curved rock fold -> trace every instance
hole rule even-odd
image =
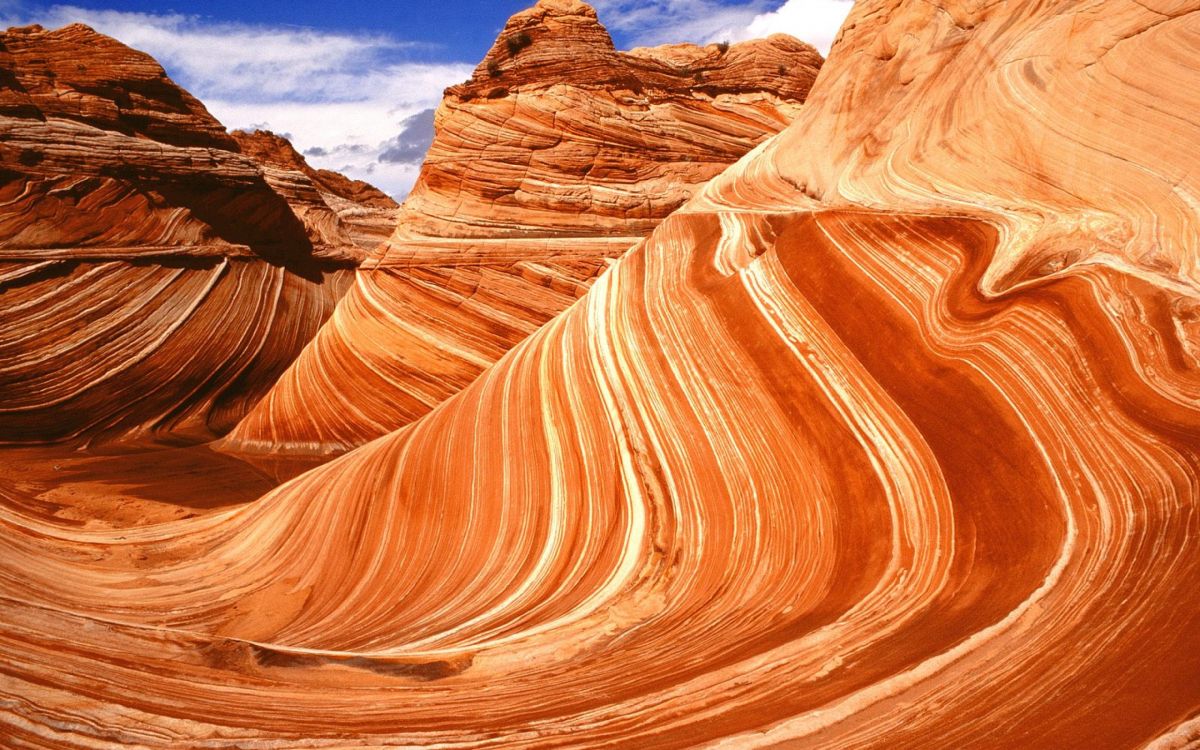
[[[495,236],[428,235],[404,221],[312,344],[226,445],[361,444],[247,502],[151,524],[70,523],[24,500],[17,482],[0,483],[0,729],[23,747],[179,747],[1082,748],[1193,747],[1200,737],[1200,558],[1194,547],[1200,528],[1200,131],[1194,53],[1200,43],[1200,3],[859,1],[795,121],[710,181],[645,236],[604,213],[584,214],[582,239],[563,240],[553,218],[527,239],[498,207]],[[537,53],[542,26],[597,34],[580,2],[545,0],[510,23],[515,60]],[[450,225],[483,210],[464,184],[461,214],[427,214]],[[700,52],[626,53],[665,66]],[[451,132],[458,102],[442,108],[439,139]],[[439,195],[432,183],[406,213]],[[511,54],[504,34],[489,58]]]

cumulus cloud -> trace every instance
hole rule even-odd
[[[420,163],[380,161],[380,154],[393,146],[411,118],[436,107],[446,86],[469,77],[472,64],[412,62],[409,58],[425,45],[377,35],[213,22],[198,16],[87,9],[68,5],[34,7],[0,1],[0,24],[9,25],[36,23],[52,28],[79,21],[155,57],[174,79],[203,101],[213,114],[229,128],[264,128],[288,135],[314,166],[344,171],[348,176],[367,180],[398,197],[408,192]]]
[[[610,29],[636,45],[653,45],[685,41],[703,44],[722,40],[737,41],[768,36],[774,33],[788,33],[813,45],[826,55],[854,0],[787,0],[781,4],[776,0],[756,0],[727,4],[714,0],[594,0],[594,4],[602,20]]]
[[[768,36],[774,33],[786,33],[803,40],[815,46],[823,55],[827,55],[834,40],[853,5],[853,0],[788,0],[781,7],[773,11],[759,14],[743,27],[731,27],[725,30],[726,37],[734,41]]]

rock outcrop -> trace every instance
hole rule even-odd
[[[250,156],[263,168],[266,179],[277,192],[287,197],[294,211],[310,225],[321,225],[328,234],[336,236],[349,234],[350,238],[368,253],[389,237],[394,229],[398,204],[389,196],[366,182],[350,179],[334,171],[313,169],[287,139],[269,131],[238,131],[231,133],[242,153]]]
[[[150,433],[210,437],[231,427],[299,352],[329,314],[370,242],[356,242],[316,188],[341,188],[337,180],[287,170],[255,160],[196,99],[173,83],[153,59],[82,25],[51,31],[36,27],[10,29],[0,36],[0,341],[0,443]]]
[[[796,122],[725,172],[600,276],[583,296],[423,418],[293,479],[248,505],[141,527],[81,526],[18,498],[31,492],[18,472],[0,471],[0,737],[25,748],[209,747],[668,748],[1191,748],[1200,736],[1200,554],[1200,122],[1195,60],[1200,4],[1116,0],[859,0]]]
[[[449,88],[436,117],[436,136],[424,162],[419,179],[403,207],[401,231],[425,236],[489,238],[497,237],[643,235],[692,195],[695,189],[791,120],[812,84],[823,59],[811,46],[785,35],[731,45],[677,45],[619,53],[591,7],[577,0],[541,0],[537,5],[512,17],[469,81]]]
[[[810,46],[785,35],[731,45],[672,45],[619,53],[591,7],[573,0],[546,0],[512,17],[469,81],[449,88],[435,118],[436,136],[388,248],[359,271],[355,284],[331,321],[270,394],[229,437],[225,447],[242,451],[339,452],[405,425],[462,388],[506,351],[576,300],[603,269],[717,173],[788,123],[800,107],[822,61]]]

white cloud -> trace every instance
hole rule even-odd
[[[737,41],[768,36],[774,33],[787,33],[813,45],[825,55],[853,4],[853,0],[787,0],[781,5],[775,0],[751,0],[730,5],[713,0],[595,0],[593,4],[599,13],[601,21],[636,45],[653,45],[686,41],[704,43],[724,40]]]
[[[853,0],[787,0],[781,7],[774,11],[756,15],[745,27],[728,29],[728,39],[739,40],[764,37],[774,33],[786,33],[814,45],[823,55],[827,55],[834,40],[853,5]]]
[[[300,152],[316,150],[308,161],[315,166],[339,170],[354,178],[364,179],[399,197],[408,192],[416,176],[416,165],[381,162],[378,155],[393,142],[407,118],[437,105],[446,86],[467,79],[474,65],[465,63],[414,63],[404,58],[422,45],[381,35],[326,32],[303,28],[259,26],[212,22],[196,16],[176,14],[149,14],[58,5],[43,9],[10,11],[0,18],[2,25],[37,23],[52,28],[79,21],[155,57],[175,80],[199,98],[229,128],[265,127],[289,135]]]
[[[314,166],[333,169],[373,183],[399,198],[407,193],[416,177],[418,164],[379,158],[383,153],[394,149],[408,119],[438,105],[445,87],[468,78],[473,63],[416,63],[405,59],[424,45],[377,34],[351,34],[290,27],[272,27],[213,22],[197,16],[84,9],[64,4],[33,10],[26,0],[0,0],[0,25],[39,23],[50,28],[81,21],[155,57],[179,83],[203,101],[213,114],[229,128],[265,127],[288,135]],[[784,31],[813,44],[825,54],[853,2],[848,0],[759,0],[727,5],[717,0],[594,0],[602,21],[613,31],[636,45],[747,39]]]

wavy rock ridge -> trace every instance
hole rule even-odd
[[[512,17],[469,81],[449,88],[436,117],[436,136],[388,248],[364,267],[331,322],[256,409],[231,433],[224,446],[241,451],[337,452],[347,450],[414,420],[472,381],[505,352],[580,297],[600,272],[712,177],[794,118],[823,60],[810,46],[784,35],[728,46],[672,45],[618,53],[591,6],[572,0],[546,0]]]
[[[310,171],[297,154],[295,167],[253,158],[253,136],[231,137],[197,100],[173,83],[153,59],[80,24],[53,31],[35,27],[11,29],[0,36],[0,284],[0,436],[2,442],[105,438],[147,433],[205,438],[229,429],[285,368],[326,319],[350,280],[349,271],[380,238],[379,232],[339,218],[324,196],[336,192],[342,216],[392,215],[372,194],[369,206],[359,205],[362,189]]]
[[[1200,555],[1200,397],[1197,337],[1200,149],[1194,55],[1200,35],[1200,3],[897,2],[859,1],[796,123],[730,169],[603,274],[584,296],[425,417],[305,474],[240,508],[138,529],[73,529],[0,504],[1,722],[15,743],[30,747],[201,746],[1071,748],[1192,748],[1200,737]]]

